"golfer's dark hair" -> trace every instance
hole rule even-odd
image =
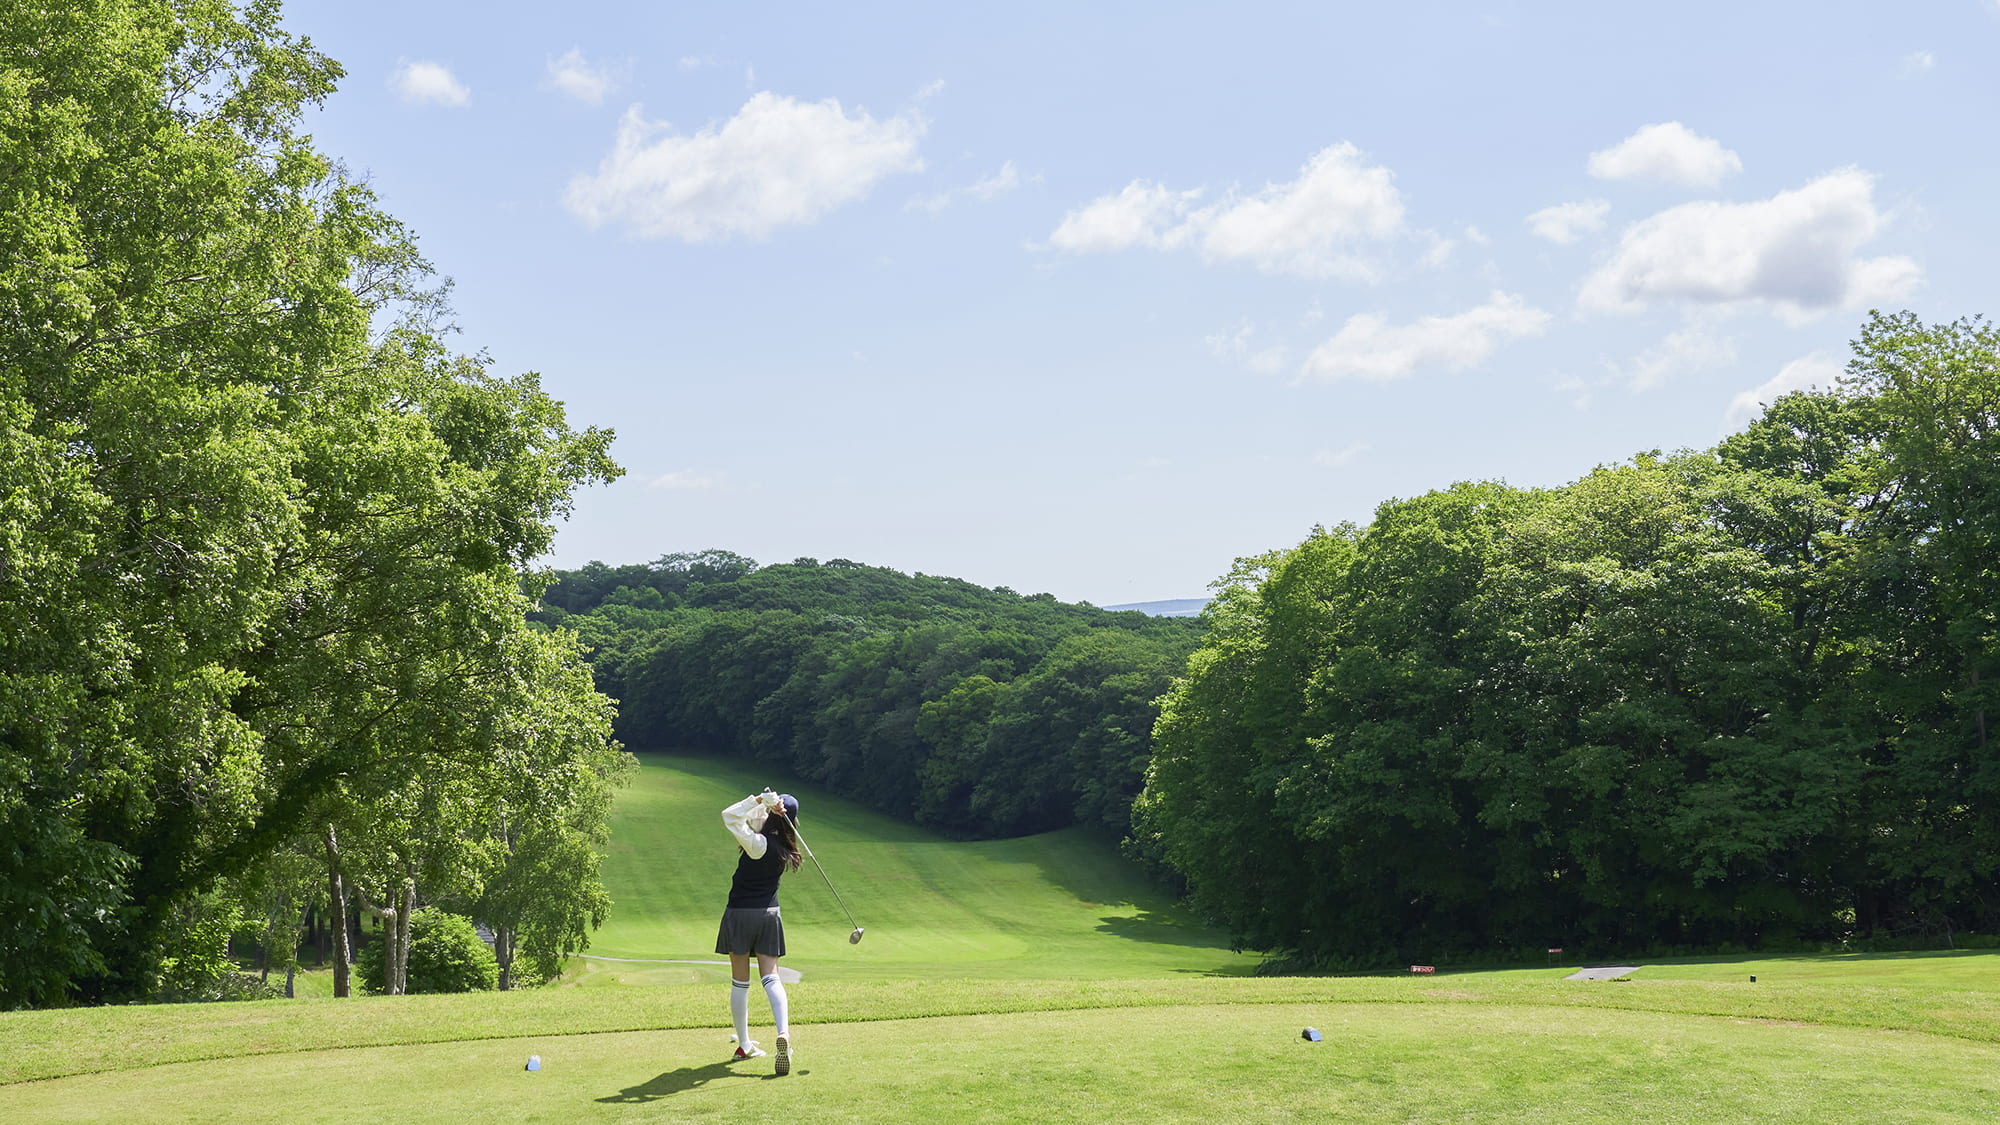
[[[775,812],[767,817],[762,832],[766,839],[768,848],[777,852],[787,871],[796,871],[804,861],[797,835],[789,819],[781,812]]]

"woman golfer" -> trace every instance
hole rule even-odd
[[[801,848],[792,824],[799,813],[797,801],[790,795],[775,794],[768,789],[723,809],[722,820],[741,849],[718,934],[716,953],[729,955],[732,972],[730,1004],[735,1030],[735,1060],[765,1056],[766,1052],[748,1037],[750,959],[754,954],[773,1016],[776,1049],[775,1074],[783,1076],[789,1073],[792,1055],[787,996],[778,973],[778,960],[787,952],[777,894],[782,875],[801,866]]]

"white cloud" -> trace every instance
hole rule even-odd
[[[1438,367],[1452,371],[1463,371],[1484,362],[1505,339],[1540,335],[1551,319],[1548,313],[1526,305],[1519,297],[1495,291],[1486,304],[1456,315],[1425,317],[1406,325],[1392,326],[1376,313],[1351,316],[1334,336],[1318,347],[1304,362],[1304,375],[1328,379],[1394,380],[1406,377],[1423,367]]]
[[[1633,310],[1659,299],[1698,305],[1768,307],[1790,321],[1803,321],[1833,308],[1854,308],[1898,301],[1920,281],[1921,269],[1907,257],[1855,258],[1855,250],[1875,237],[1885,220],[1872,201],[1873,175],[1846,168],[1766,200],[1744,203],[1696,202],[1673,207],[1627,227],[1610,259],[1584,281],[1578,303],[1590,309]]]
[[[1181,220],[1200,191],[1178,192],[1142,181],[1134,181],[1116,195],[1103,196],[1067,215],[1049,238],[1049,244],[1058,249],[1081,253],[1121,251],[1135,246],[1166,250],[1185,242],[1187,225]]]
[[[946,86],[944,79],[936,79],[922,87],[915,96],[919,100],[926,100],[942,92]]]
[[[920,116],[904,115],[878,122],[862,110],[849,115],[834,98],[812,104],[760,91],[731,120],[689,136],[677,135],[667,123],[647,121],[636,104],[622,118],[613,150],[593,174],[573,177],[565,197],[568,209],[593,227],[615,222],[639,237],[705,242],[740,235],[761,239],[779,226],[810,224],[842,205],[861,199],[885,176],[923,169],[916,147],[926,128]]]
[[[1575,242],[1584,235],[1601,230],[1610,211],[1610,203],[1600,198],[1554,205],[1537,211],[1527,216],[1525,221],[1536,236],[1565,245]]]
[[[406,102],[434,102],[445,106],[460,107],[469,105],[470,91],[454,77],[450,69],[439,63],[428,61],[405,63],[391,76],[390,87]]]
[[[983,201],[991,199],[1014,190],[1019,186],[1020,178],[1013,162],[1009,160],[992,176],[977,182],[965,189],[967,195]]]
[[[725,475],[694,470],[679,470],[654,477],[647,482],[647,488],[669,491],[706,491],[722,487],[726,482]]]
[[[1700,325],[1691,325],[1666,336],[1659,344],[1641,353],[1627,364],[1612,368],[1616,377],[1635,392],[1655,389],[1664,384],[1668,377],[1723,366],[1735,361],[1736,353],[1733,339],[1716,336]]]
[[[1590,176],[1603,179],[1654,179],[1695,187],[1711,187],[1743,168],[1739,156],[1711,138],[1702,137],[1676,121],[1644,126],[1618,145],[1592,154],[1587,165]]]
[[[1434,231],[1424,231],[1421,236],[1428,242],[1428,247],[1421,256],[1421,260],[1424,265],[1435,268],[1444,266],[1450,259],[1457,246],[1456,241],[1438,234]]]
[[[1354,444],[1340,450],[1324,449],[1318,450],[1309,456],[1311,463],[1319,467],[1336,468],[1347,465],[1369,449],[1368,444]]]
[[[1405,211],[1387,168],[1365,165],[1354,145],[1342,143],[1317,152],[1292,183],[1271,185],[1253,197],[1223,201],[1201,215],[1203,252],[1212,260],[1247,259],[1268,272],[1315,277],[1366,275],[1373,269],[1344,248],[1354,240],[1385,239],[1400,231]]]
[[[912,198],[905,206],[905,210],[920,209],[934,214],[944,209],[956,198],[962,196],[985,202],[1016,189],[1021,181],[1014,164],[1010,159],[993,175],[963,188]]]
[[[1366,164],[1354,145],[1343,143],[1324,148],[1307,162],[1297,179],[1245,196],[1234,192],[1208,207],[1196,207],[1201,190],[1177,191],[1145,181],[1134,181],[1116,195],[1105,195],[1066,215],[1049,239],[1049,246],[1075,252],[1107,252],[1137,247],[1160,249],[1197,248],[1208,262],[1245,261],[1266,272],[1313,277],[1374,278],[1380,267],[1355,247],[1401,233],[1405,211],[1388,169]]]
[[[1252,339],[1256,331],[1247,320],[1239,323],[1233,331],[1205,336],[1204,342],[1215,357],[1241,363],[1252,371],[1262,374],[1276,374],[1288,367],[1290,350],[1281,345],[1253,349]]]
[[[1479,246],[1487,246],[1491,244],[1491,238],[1476,226],[1468,225],[1465,230],[1464,235],[1467,240]]]
[[[546,71],[548,83],[558,90],[570,96],[592,104],[600,103],[616,84],[612,73],[608,68],[590,65],[580,48],[573,48],[558,59],[552,59],[547,62]]]
[[[1725,414],[1724,432],[1733,432],[1742,428],[1761,415],[1765,407],[1784,394],[1813,387],[1832,388],[1843,371],[1841,361],[1833,352],[1817,351],[1789,362],[1772,378],[1759,386],[1736,395]]]
[[[1934,68],[1936,60],[1934,54],[1927,50],[1918,50],[1905,55],[1902,60],[1902,68],[1905,75],[1910,76],[1918,75],[1929,71]]]

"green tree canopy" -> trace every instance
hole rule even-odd
[[[14,7],[0,24],[0,294],[0,898],[0,1006],[144,995],[175,907],[296,836],[324,795],[490,751],[495,723],[534,724],[494,682],[514,672],[525,633],[522,568],[541,554],[575,487],[615,476],[606,431],[572,429],[532,375],[498,379],[481,360],[450,355],[425,327],[441,296],[409,234],[296,130],[301,111],[331,92],[340,67],[280,27],[271,0],[84,0]]]

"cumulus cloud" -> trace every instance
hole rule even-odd
[[[1785,394],[1814,387],[1832,388],[1844,370],[1838,356],[1831,352],[1816,351],[1788,363],[1772,378],[1759,386],[1736,395],[1727,410],[1724,421],[1725,432],[1735,432],[1758,418],[1770,403]]]
[[[906,209],[921,209],[935,214],[961,196],[984,202],[1018,189],[1021,179],[1013,162],[1009,160],[993,175],[962,188],[914,198],[906,205]]]
[[[1611,205],[1606,200],[1592,199],[1555,205],[1532,213],[1525,220],[1535,235],[1560,244],[1570,244],[1587,234],[1602,230]]]
[[[607,67],[591,65],[580,48],[573,48],[559,58],[548,60],[546,70],[548,83],[556,89],[579,100],[593,104],[600,103],[615,85],[614,75]]]
[[[1200,191],[1177,192],[1145,181],[1134,181],[1115,195],[1102,196],[1065,217],[1049,239],[1049,245],[1057,249],[1081,253],[1113,252],[1138,247],[1167,250],[1185,242],[1187,231],[1184,217]]]
[[[863,111],[848,112],[834,99],[811,103],[760,91],[731,120],[690,135],[677,134],[667,123],[647,121],[636,104],[622,118],[613,149],[594,174],[572,178],[564,201],[571,212],[593,227],[614,222],[640,237],[705,242],[741,235],[760,239],[779,226],[811,224],[840,206],[863,198],[884,176],[923,169],[917,148],[926,124],[914,114],[878,121]]]
[[[405,101],[414,103],[429,102],[452,107],[463,107],[470,103],[470,91],[442,64],[430,61],[420,61],[405,64],[392,73],[389,86]]]
[[[1644,126],[1618,145],[1592,154],[1587,165],[1590,176],[1603,179],[1653,179],[1694,187],[1711,187],[1743,168],[1739,156],[1712,139],[1698,135],[1677,121]]]
[[[1486,360],[1504,340],[1539,335],[1551,320],[1550,314],[1525,304],[1519,297],[1495,291],[1487,303],[1457,315],[1424,317],[1405,325],[1392,326],[1377,313],[1351,316],[1334,336],[1314,350],[1303,366],[1304,375],[1327,379],[1351,378],[1384,381],[1405,378],[1421,368],[1438,367],[1450,371],[1464,371]]]
[[[1733,339],[1716,336],[1700,325],[1692,325],[1668,335],[1657,345],[1641,353],[1628,363],[1614,368],[1615,375],[1635,392],[1655,389],[1664,384],[1669,377],[1713,368],[1734,362],[1736,355]]]
[[[1695,305],[1765,307],[1792,321],[1803,321],[1831,309],[1897,302],[1921,280],[1920,268],[1907,257],[1856,258],[1857,249],[1875,237],[1886,220],[1873,204],[1873,175],[1848,168],[1761,201],[1743,203],[1697,202],[1670,208],[1626,228],[1610,258],[1584,281],[1578,303],[1590,309],[1629,311],[1663,299]]]
[[[1339,277],[1371,279],[1380,268],[1365,252],[1364,245],[1392,238],[1403,230],[1404,209],[1389,169],[1367,164],[1356,147],[1343,142],[1315,153],[1294,181],[1270,185],[1249,196],[1234,192],[1210,205],[1198,206],[1202,190],[1179,191],[1145,181],[1133,181],[1117,194],[1103,196],[1066,215],[1047,242],[1053,248],[1075,252],[1109,252],[1138,247],[1162,250],[1193,248],[1209,262],[1246,262],[1266,272],[1317,278]]]

